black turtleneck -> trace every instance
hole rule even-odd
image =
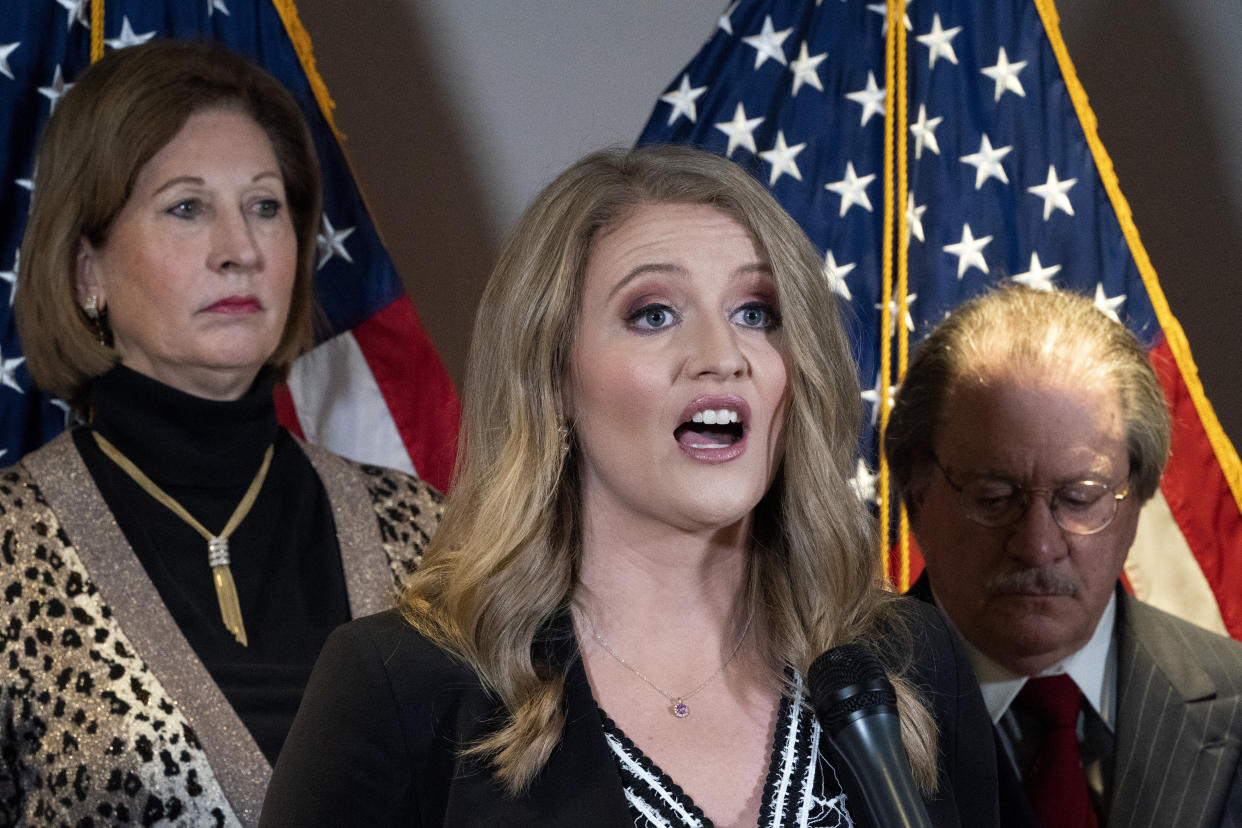
[[[92,424],[73,431],[75,443],[118,524],[184,635],[271,763],[276,762],[316,657],[329,632],[349,618],[348,599],[330,504],[312,465],[290,435],[277,425],[270,372],[265,370],[241,400],[221,402],[188,395],[120,365],[94,381],[91,391]],[[276,445],[269,474],[253,506],[230,539],[231,565],[250,646],[239,645],[223,625],[207,559],[207,543],[196,531],[146,492],[100,450],[90,432],[93,427],[210,531],[219,532],[224,527],[260,467],[267,446]]]

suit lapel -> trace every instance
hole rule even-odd
[[[615,759],[607,744],[597,706],[592,694],[574,644],[575,654],[568,672],[566,687],[567,703],[566,724],[561,746],[553,755],[535,797],[557,803],[558,809],[565,815],[564,825],[588,825],[612,828],[631,828],[634,824]]]
[[[1039,828],[1021,783],[999,735],[993,727],[997,769],[998,797],[1000,812],[1000,825],[1004,828]],[[925,568],[920,576],[905,594],[909,596],[937,607],[932,591],[928,574]]]
[[[1229,730],[1239,712],[1237,697],[1219,699],[1215,682],[1196,660],[1205,655],[1195,650],[1176,625],[1124,593],[1119,593],[1117,623],[1118,663],[1118,705],[1115,766],[1109,828],[1136,825],[1177,825],[1182,828],[1210,825],[1221,810],[1238,756],[1239,743]]]
[[[568,610],[559,614],[535,643],[535,659],[565,672],[565,724],[559,744],[524,796],[511,798],[501,791],[490,770],[471,758],[460,759],[451,783],[445,825],[471,827],[483,825],[526,826],[542,828],[633,828],[633,821],[616,764],[606,741],[602,725],[578,651]],[[460,711],[456,742],[467,744],[484,737],[503,714],[496,700],[481,694],[473,705]]]

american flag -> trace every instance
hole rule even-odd
[[[323,170],[325,193],[315,287],[330,328],[314,349],[295,363],[287,387],[277,390],[280,421],[297,434],[354,459],[412,471],[443,490],[448,484],[455,452],[459,405],[450,379],[420,323],[357,190],[331,120],[331,102],[316,72],[308,38],[289,0],[107,0],[103,25],[105,49],[121,49],[156,37],[211,38],[251,57],[282,81],[299,100],[311,127]],[[38,135],[58,98],[91,60],[92,0],[23,0],[5,3],[0,22],[0,278],[8,284],[0,286],[0,465],[8,465],[60,432],[66,425],[66,407],[35,388],[25,368],[12,313],[20,242],[34,186],[34,157]]]
[[[881,374],[881,309],[889,301],[895,334],[902,325],[913,345],[961,302],[999,283],[1017,281],[1037,288],[1071,289],[1094,297],[1098,310],[1124,322],[1149,349],[1174,415],[1173,457],[1157,497],[1146,507],[1125,574],[1139,597],[1242,639],[1242,466],[1202,392],[1185,338],[1169,310],[1095,130],[1095,123],[1058,31],[1053,0],[912,0],[905,8],[908,199],[885,199],[885,129],[895,115],[886,97],[887,5],[865,0],[737,0],[720,15],[709,40],[662,94],[638,143],[676,142],[695,145],[731,158],[763,181],[824,253],[824,276],[834,286],[856,339],[863,398],[870,416],[860,440],[871,465],[860,464],[854,484],[862,496],[875,500],[879,407],[898,378]],[[882,289],[884,211],[906,217],[909,264],[905,314]]]

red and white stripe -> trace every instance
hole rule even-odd
[[[356,461],[394,468],[415,474],[443,491],[449,487],[455,455],[460,405],[448,373],[418,320],[412,302],[403,296],[359,325],[318,345],[294,363],[286,387],[276,389],[279,421],[296,435]]]

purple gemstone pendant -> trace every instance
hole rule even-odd
[[[678,699],[672,708],[672,714],[679,718],[686,718],[689,714],[689,709],[685,702],[680,699]]]

